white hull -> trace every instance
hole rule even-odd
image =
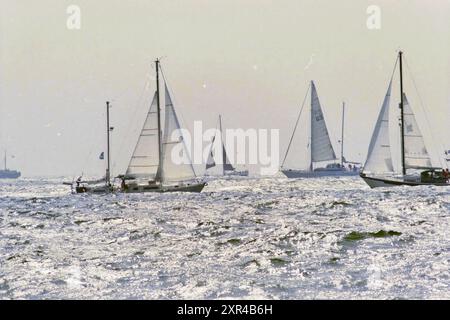
[[[168,192],[189,192],[200,193],[207,184],[204,182],[196,182],[192,183],[182,183],[178,185],[160,186],[162,185],[135,184],[127,185],[121,189],[121,192],[128,193],[136,193],[157,192],[161,193]]]

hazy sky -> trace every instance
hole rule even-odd
[[[105,100],[112,100],[113,152],[116,171],[123,170],[133,149],[141,117],[146,111],[154,86],[152,81],[145,91],[145,83],[153,79],[154,71],[151,64],[155,57],[164,56],[163,65],[173,91],[177,109],[187,127],[192,129],[194,120],[203,120],[206,126],[214,127],[218,114],[222,113],[225,128],[280,128],[281,154],[285,151],[300,105],[311,79],[315,80],[318,92],[335,149],[339,150],[341,102],[347,102],[346,153],[348,159],[363,161],[399,47],[403,49],[428,113],[435,140],[449,148],[450,93],[450,0],[344,0],[340,1],[324,0],[165,0],[161,1],[77,0],[0,0],[0,150],[6,148],[16,157],[10,160],[10,167],[21,169],[25,176],[48,175],[75,175],[81,172],[102,173],[104,163],[97,156],[104,148]],[[73,4],[81,8],[81,30],[70,30],[66,27],[67,7]],[[381,10],[381,30],[369,30],[366,25],[368,5],[378,5]],[[406,92],[413,96],[414,87],[407,82]],[[394,91],[392,106],[397,103],[398,94]],[[411,97],[410,102],[414,109],[418,101]]]

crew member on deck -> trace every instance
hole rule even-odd
[[[444,169],[443,170],[443,176],[446,182],[448,182],[448,181],[450,177],[450,173],[448,168]]]

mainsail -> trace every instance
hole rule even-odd
[[[222,140],[222,146],[223,162],[223,166],[224,170],[229,171],[231,171],[235,170],[235,169],[230,162],[229,157],[228,159],[227,153],[225,147]]]
[[[140,178],[157,179],[157,176],[159,164],[159,152],[157,106],[157,93],[155,93],[137,143],[126,172],[126,177],[135,178]]]
[[[219,134],[219,138],[217,141],[216,139],[218,131],[212,140],[211,144],[206,165],[206,170],[216,167],[220,167],[219,175],[223,175],[227,171],[233,171],[234,169],[227,155],[226,151],[225,146],[222,139]],[[221,161],[216,162],[215,159],[222,157]]]
[[[162,179],[164,183],[178,182],[179,181],[194,179],[196,177],[188,151],[187,147],[184,141],[179,122],[166,83],[165,88],[165,125],[163,137],[162,164],[161,163],[162,173]]]
[[[207,170],[216,166],[216,164],[214,158],[213,148],[215,141],[215,136],[214,136],[211,143],[211,147],[208,154],[208,158],[206,164],[206,170]]]
[[[415,169],[428,168],[432,167],[431,159],[426,148],[424,140],[422,134],[416,121],[415,116],[413,112],[407,99],[405,94],[403,94],[404,102],[403,112],[404,116],[404,132],[405,166],[407,168]]]
[[[219,114],[219,130],[216,130],[215,134],[212,140],[210,148],[206,165],[206,170],[215,167],[219,167],[219,175],[223,175],[227,171],[233,171],[234,167],[231,164],[226,151],[222,136],[222,126],[221,117]],[[220,161],[216,161],[216,159],[220,159]]]
[[[392,80],[391,80],[380,112],[374,129],[369,147],[367,159],[364,168],[364,172],[379,173],[392,173],[394,170],[392,161],[389,137],[389,109],[391,92]]]
[[[217,175],[221,176],[225,174],[224,166],[222,160],[222,141],[220,131],[216,129],[216,132],[211,142],[211,144],[206,165],[206,169],[209,174]]]
[[[332,146],[319,100],[315,86],[313,81],[311,83],[311,161],[315,162],[332,160],[336,160],[336,156]]]

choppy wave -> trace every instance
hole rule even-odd
[[[361,298],[420,299],[450,298],[450,198],[447,189],[435,187],[405,187],[371,190],[357,177],[292,180],[281,178],[266,178],[256,179],[236,177],[211,181],[202,194],[138,194],[74,195],[57,180],[21,180],[0,182],[0,299],[96,299],[100,298],[141,299],[355,299]]]

